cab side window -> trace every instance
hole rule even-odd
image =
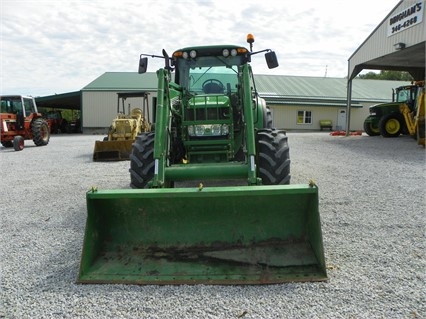
[[[35,112],[34,103],[33,105],[33,100],[31,99],[24,98],[24,104],[25,112],[26,116],[30,115],[31,113]]]
[[[9,113],[8,101],[2,100],[1,103],[1,113]]]

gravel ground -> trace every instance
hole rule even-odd
[[[94,184],[100,189],[129,188],[128,162],[92,163],[92,154],[95,140],[101,140],[102,136],[86,135],[54,135],[47,147],[36,147],[28,140],[22,153],[0,147],[0,161],[2,173],[0,252],[1,274],[1,293],[0,318],[290,318],[426,318],[426,295],[425,170],[425,150],[409,137],[390,139],[364,136],[342,137],[330,136],[327,132],[315,133],[288,132],[292,165],[292,184],[305,183],[314,178],[319,187],[321,220],[329,281],[318,283],[297,283],[257,286],[210,286],[206,285],[186,286],[80,285],[75,283],[79,266],[86,216],[85,192]]]

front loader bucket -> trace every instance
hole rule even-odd
[[[135,140],[116,140],[114,141],[95,141],[95,144],[93,156],[93,161],[112,161],[129,160],[130,155],[132,150],[132,145]]]
[[[279,186],[238,186],[229,187],[158,189],[139,189],[100,191],[92,190],[87,193],[87,207],[88,213],[80,269],[77,282],[82,283],[169,284],[268,284],[295,281],[322,281],[327,279],[318,206],[318,188],[307,185],[283,185]]]

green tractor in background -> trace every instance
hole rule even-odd
[[[415,114],[417,109],[417,100],[424,86],[424,81],[417,81],[411,85],[403,86],[396,88],[392,98],[393,102],[389,103],[383,103],[371,106],[369,110],[370,115],[364,120],[364,131],[370,136],[376,136],[381,135],[384,137],[397,137],[402,134],[411,134],[407,128],[407,124],[401,107],[404,105],[408,112]]]
[[[154,129],[140,134],[135,140],[130,158],[130,189],[114,190],[99,190],[94,188],[86,194],[88,214],[78,283],[170,284],[264,284],[294,281],[322,281],[327,279],[318,206],[318,189],[314,182],[298,185],[290,185],[290,158],[288,139],[285,131],[273,128],[271,114],[264,100],[259,97],[250,63],[253,55],[263,51],[269,68],[278,67],[276,54],[270,49],[252,52],[253,36],[249,34],[247,38],[251,50],[235,45],[221,45],[189,47],[175,51],[171,57],[163,50],[163,56],[141,55],[139,63],[139,74],[147,71],[148,56],[164,59],[166,65],[157,71],[158,82]]]

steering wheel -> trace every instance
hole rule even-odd
[[[225,89],[225,88],[222,82],[216,79],[209,79],[205,81],[204,81],[202,85],[203,92],[207,94],[216,93],[223,93]]]

